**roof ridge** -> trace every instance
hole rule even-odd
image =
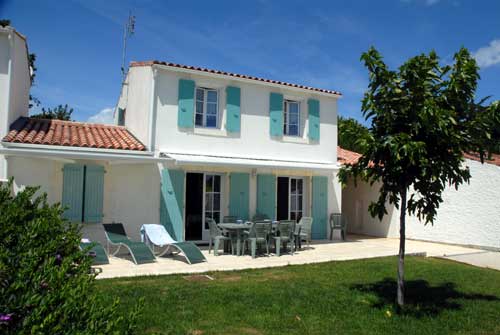
[[[161,65],[180,68],[197,71],[218,74],[230,76],[238,78],[247,79],[281,85],[309,90],[324,93],[339,95],[341,96],[343,94],[340,92],[335,90],[318,88],[301,84],[297,84],[276,80],[263,78],[250,75],[240,74],[235,73],[221,70],[211,69],[198,66],[194,66],[181,64],[167,61],[150,60],[148,61],[130,61],[130,67]]]

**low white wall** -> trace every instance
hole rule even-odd
[[[461,185],[458,191],[453,188],[447,188],[443,195],[443,202],[438,210],[436,219],[433,225],[425,225],[415,217],[407,215],[407,225],[406,234],[407,238],[500,249],[500,167],[467,159],[466,164],[470,167],[471,177],[470,184]],[[372,219],[368,212],[368,205],[378,197],[378,185],[370,186],[365,183],[358,183],[358,187],[354,187],[353,183],[349,183],[343,190],[343,201],[342,208],[349,221],[348,231],[354,233],[385,237],[399,237],[399,211],[392,206],[387,209],[389,213],[381,222],[377,219]]]

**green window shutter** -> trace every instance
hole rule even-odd
[[[312,234],[312,239],[326,239],[327,235],[328,197],[328,177],[324,176],[312,176],[312,215],[313,219]]]
[[[258,214],[262,214],[267,216],[271,219],[275,219],[275,213],[276,195],[275,197],[276,189],[276,177],[273,175],[257,175],[257,208],[256,210]]]
[[[85,175],[84,207],[84,222],[97,223],[102,222],[103,214],[103,201],[104,179],[104,167],[99,165],[87,165]]]
[[[308,102],[308,114],[309,126],[309,130],[308,134],[310,139],[315,141],[319,141],[320,137],[320,108],[319,101],[315,99],[309,99]]]
[[[239,87],[228,86],[226,89],[226,107],[227,113],[226,128],[228,132],[236,133],[240,132],[241,115],[240,114],[240,101],[241,91]]]
[[[229,213],[231,216],[235,216],[243,220],[249,220],[249,173],[230,173],[230,190]]]
[[[278,93],[270,93],[270,135],[273,136],[279,137],[283,136],[283,123],[284,125],[283,117],[284,119],[283,112],[283,95]]]
[[[195,82],[191,80],[181,79],[179,80],[178,95],[178,126],[182,128],[190,128],[194,127],[194,102],[195,86]]]
[[[184,241],[184,222],[183,218],[184,208],[184,185],[185,173],[181,170],[173,170],[163,169],[161,175],[160,222],[164,226],[172,237],[178,241]]]
[[[118,109],[118,113],[117,124],[120,126],[124,126],[125,124],[125,109],[119,108]]]
[[[63,179],[62,202],[62,206],[67,208],[64,213],[63,217],[73,222],[82,222],[83,191],[84,183],[84,166],[79,164],[65,164],[63,170]]]

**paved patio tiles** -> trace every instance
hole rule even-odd
[[[476,253],[469,253],[461,255],[455,255],[444,257],[443,258],[449,259],[460,262],[465,263],[476,266],[498,270],[500,271],[500,252],[476,250]]]
[[[191,265],[187,264],[181,255],[161,257],[154,263],[136,265],[128,259],[120,257],[110,257],[110,264],[99,266],[103,271],[97,278],[128,277],[146,275],[157,275],[187,273],[200,273],[210,271],[223,271],[273,267],[300,264],[318,263],[331,261],[370,258],[397,255],[399,240],[390,238],[377,238],[353,235],[349,235],[347,241],[315,241],[309,249],[303,244],[304,249],[293,254],[282,254],[281,258],[274,255],[268,256],[262,256],[252,259],[250,255],[240,256],[226,255],[222,253],[218,256],[208,253],[208,249],[204,246],[202,252],[207,257],[207,262]],[[464,257],[468,255],[472,258],[477,257],[479,250],[470,248],[436,243],[407,240],[406,247],[407,254],[424,253],[428,256],[452,258],[457,255]],[[499,264],[498,260],[492,263]]]

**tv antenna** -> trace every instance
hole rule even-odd
[[[131,11],[130,10],[129,15],[127,21],[124,26],[123,44],[122,63],[121,69],[122,75],[122,80],[124,83],[126,76],[126,69],[125,60],[126,56],[127,40],[134,34],[135,30],[135,21],[136,19],[134,15],[133,16]]]

